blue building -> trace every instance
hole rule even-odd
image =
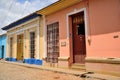
[[[2,33],[1,35],[0,33],[0,59],[6,58],[6,33]]]

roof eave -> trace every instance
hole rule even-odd
[[[26,16],[2,28],[2,30],[8,30],[20,24],[21,24],[32,19],[39,16],[42,16],[40,14],[32,13],[32,14],[30,14],[30,15]],[[36,16],[32,18],[28,19],[27,18],[31,17],[33,15],[36,14]],[[27,20],[25,20],[26,18]],[[24,20],[25,20],[25,21]],[[23,21],[23,22],[22,22]]]
[[[37,10],[37,14],[46,15],[48,15],[58,11],[66,8],[79,2],[84,1],[82,0],[60,0],[56,2],[38,11]]]

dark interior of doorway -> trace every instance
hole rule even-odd
[[[4,45],[2,45],[2,57],[0,58],[4,58]]]

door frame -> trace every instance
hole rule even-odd
[[[87,19],[87,13],[86,8],[80,8],[82,9],[77,9],[79,10],[75,9],[71,12],[66,15],[67,21],[66,20],[67,24],[67,28],[66,26],[67,30],[67,39],[69,39],[70,49],[69,47],[70,54],[69,58],[70,57],[69,63],[70,67],[72,63],[73,65],[73,35],[71,30],[71,34],[70,32],[70,28],[72,31],[72,23],[70,19],[71,17],[69,16],[71,16],[78,13],[83,12],[84,12],[85,28],[85,40],[87,39],[88,35],[88,27],[87,22],[88,24]],[[86,41],[85,42],[85,47],[86,45]],[[87,55],[87,50],[86,53]],[[87,48],[86,47],[86,49],[87,49]]]

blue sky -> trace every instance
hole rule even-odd
[[[38,10],[51,4],[59,0],[0,0],[0,29],[1,28],[17,20],[25,16]],[[0,35],[2,33],[1,29],[0,30]]]
[[[23,3],[27,0],[17,0],[17,2]]]
[[[36,0],[18,0],[16,1],[19,2],[23,4],[24,3],[26,2],[24,1],[28,1],[31,2]]]

